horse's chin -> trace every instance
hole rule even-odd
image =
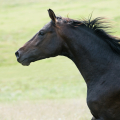
[[[44,56],[41,57],[37,59],[32,59],[34,58],[28,59],[24,59],[22,62],[18,61],[24,66],[29,66],[31,62],[33,62],[44,59],[47,57],[42,57]],[[47,58],[49,58],[48,56]]]
[[[28,59],[29,58],[25,59],[21,62],[19,61],[23,66],[29,66],[31,62],[37,61],[32,58]]]
[[[24,66],[29,66],[30,65],[30,61],[29,63],[27,62],[25,63],[20,63]]]

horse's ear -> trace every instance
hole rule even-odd
[[[52,12],[54,11],[50,9],[49,8],[48,13],[53,22],[57,21],[56,20],[56,16],[54,12]]]

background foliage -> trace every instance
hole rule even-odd
[[[1,89],[0,97],[0,101],[19,100],[32,99],[30,100],[37,99],[44,99],[48,98],[52,99],[59,98],[74,98],[85,97],[86,91],[86,86],[83,80],[73,62],[68,59],[64,57],[59,57],[43,60],[32,64],[28,67],[24,67],[17,63],[14,53],[19,48],[27,41],[48,22],[51,21],[46,10],[50,8],[54,10],[56,14],[65,17],[69,16],[71,18],[77,19],[88,18],[93,11],[93,18],[103,16],[108,19],[112,23],[114,35],[120,35],[120,21],[119,23],[120,17],[119,15],[120,11],[119,6],[120,0],[105,0],[107,1],[100,0],[94,1],[96,0],[74,0],[74,4],[72,0],[50,0],[52,1],[46,0],[9,0],[3,1],[5,0],[0,0],[0,91]]]

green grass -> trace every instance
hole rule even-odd
[[[17,63],[14,53],[20,47],[27,41],[42,27],[48,22],[51,21],[46,10],[50,8],[54,10],[56,14],[66,17],[68,16],[75,19],[86,18],[93,12],[93,18],[102,16],[103,17],[109,18],[113,27],[112,29],[113,35],[118,36],[120,35],[120,11],[119,7],[120,1],[118,0],[105,0],[107,1],[101,0],[73,0],[75,1],[69,0],[0,0],[0,102],[7,101],[29,100],[50,99],[57,99],[80,98],[86,96],[86,86],[75,65],[68,59],[64,57],[59,57],[48,59],[33,63],[28,67],[24,67]]]
[[[77,69],[72,62],[66,58],[60,57],[58,57],[54,59],[48,59],[33,63],[28,67],[24,67],[20,65],[14,65],[0,68],[0,74],[1,78],[0,82],[1,82],[0,86],[1,90],[0,97],[0,102],[5,101],[28,100],[51,99],[61,99],[72,98],[85,97],[86,86]]]

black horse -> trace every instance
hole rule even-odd
[[[85,81],[87,85],[87,103],[90,110],[93,116],[92,120],[120,120],[120,64],[120,46],[119,44],[120,40],[118,40],[114,37],[109,35],[104,29],[103,23],[103,19],[101,18],[97,18],[93,20],[87,20],[89,21],[83,20],[84,21],[75,20],[67,18],[57,17],[51,9],[49,9],[48,12],[51,19],[51,21],[47,24],[31,39],[22,47],[15,53],[18,61],[20,63],[23,65],[28,65],[32,62],[43,59],[56,56],[59,55],[67,56],[69,58],[74,62],[84,78]]]

